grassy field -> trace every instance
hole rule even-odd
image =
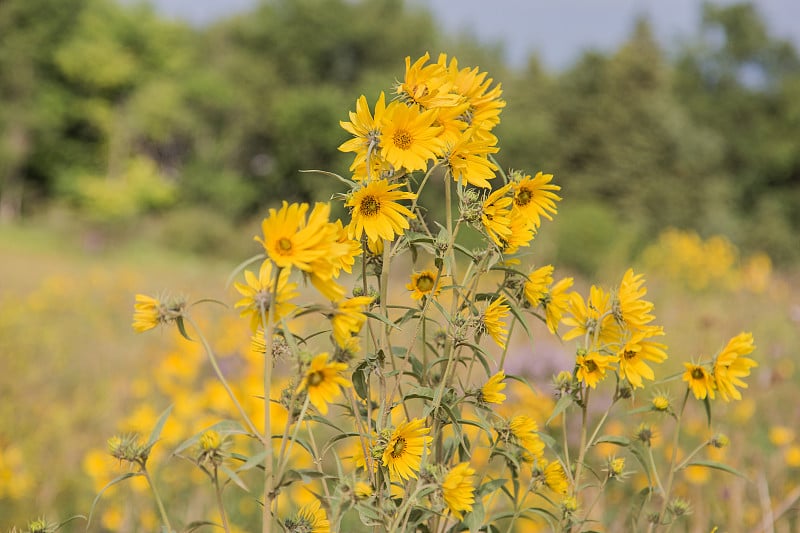
[[[198,477],[185,465],[168,455],[170,448],[217,419],[233,415],[223,394],[212,384],[200,350],[167,330],[137,336],[130,327],[134,294],[182,293],[234,303],[233,291],[224,287],[227,276],[244,257],[228,261],[175,254],[141,240],[119,244],[88,233],[78,234],[41,227],[0,226],[0,404],[0,530],[42,516],[55,522],[76,514],[87,514],[97,491],[121,469],[105,456],[105,441],[116,432],[147,432],[166,405],[176,405],[156,459],[169,494],[177,494]],[[679,376],[635,395],[630,408],[646,405],[653,389],[681,397],[683,362],[711,356],[740,331],[753,331],[758,363],[740,402],[713,402],[713,428],[730,436],[730,448],[708,451],[707,458],[729,464],[744,476],[696,466],[682,471],[677,493],[692,501],[693,511],[685,530],[708,532],[714,524],[722,531],[750,531],[768,525],[779,531],[796,531],[800,481],[800,439],[795,430],[800,414],[797,405],[800,292],[797,274],[773,272],[766,267],[753,274],[743,258],[731,263],[704,263],[688,251],[682,264],[680,246],[663,259],[653,250],[636,270],[644,273],[659,323],[664,326],[670,357],[660,375]],[[552,405],[549,382],[554,372],[573,369],[572,345],[549,335],[540,324],[534,324],[534,346],[520,334],[513,336],[507,371],[528,377],[541,395],[537,405]],[[142,486],[112,488],[99,506],[93,531],[155,531],[157,519]],[[214,308],[203,318],[240,390],[246,395],[249,386],[244,364],[257,363],[247,354],[248,332],[232,311]],[[620,525],[634,489],[620,485],[597,510]],[[691,419],[686,429],[689,444],[707,437],[709,429],[701,402],[688,406]],[[180,517],[215,518],[207,509],[209,495],[200,491],[190,504],[183,499],[175,507]],[[609,434],[627,435],[643,415],[623,415],[607,427]],[[247,516],[253,513],[253,498],[239,498],[235,512],[241,532],[251,530]],[[667,438],[671,431],[667,424],[653,450],[663,461],[672,451]],[[642,475],[633,459],[628,459],[636,488]],[[609,285],[618,282],[621,272],[593,282]],[[596,450],[599,455],[624,452],[607,445]],[[585,294],[589,281],[576,281],[576,288]],[[84,531],[83,521],[64,530]],[[697,286],[703,271],[707,282]]]

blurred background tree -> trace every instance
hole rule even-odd
[[[223,251],[230,232],[253,220],[278,198],[308,201],[328,199],[338,186],[331,179],[299,170],[323,169],[346,174],[346,159],[335,149],[347,136],[338,124],[362,92],[373,102],[387,79],[402,77],[403,57],[445,51],[490,72],[503,85],[510,109],[499,126],[502,164],[512,168],[553,172],[564,188],[570,226],[558,226],[573,248],[603,250],[617,242],[615,253],[631,256],[666,225],[706,234],[725,233],[739,245],[763,249],[782,263],[800,260],[796,237],[800,227],[800,61],[793,44],[772,37],[753,4],[705,5],[696,37],[671,56],[660,47],[647,20],[638,20],[625,44],[610,53],[588,52],[563,72],[548,72],[535,55],[520,69],[505,64],[498,45],[480,43],[468,34],[441,34],[430,12],[399,0],[276,0],[259,2],[251,11],[198,28],[163,18],[147,5],[123,5],[111,0],[4,0],[0,10],[0,220],[41,220],[56,210],[82,227],[123,238],[135,219],[137,231],[193,252]],[[558,258],[587,273],[597,266],[560,248]]]

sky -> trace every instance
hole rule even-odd
[[[536,53],[546,66],[556,70],[568,67],[587,49],[614,50],[628,37],[638,16],[644,15],[651,21],[658,41],[669,50],[676,48],[678,42],[694,35],[698,26],[702,0],[407,0],[409,4],[429,7],[443,29],[449,32],[468,31],[475,34],[483,43],[503,43],[508,62],[515,66],[524,65],[530,53]],[[257,0],[150,0],[165,15],[187,20],[195,24],[204,24],[222,16],[245,11],[255,4]],[[800,50],[800,0],[754,0],[754,4],[766,21],[771,34],[791,40]],[[732,4],[734,0],[713,0],[713,4]]]

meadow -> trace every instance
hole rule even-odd
[[[0,338],[4,372],[0,379],[3,395],[0,435],[0,515],[6,528],[42,516],[54,524],[73,515],[86,515],[95,496],[107,482],[128,470],[108,454],[105,441],[113,434],[136,432],[147,436],[164,408],[174,406],[152,458],[156,474],[179,520],[216,519],[210,492],[197,487],[203,476],[187,462],[169,455],[180,443],[218,420],[237,416],[213,375],[198,344],[186,341],[177,332],[163,327],[153,335],[137,335],[130,327],[134,293],[169,291],[219,299],[230,306],[208,309],[202,314],[220,354],[222,366],[242,393],[257,389],[259,356],[251,351],[249,331],[231,307],[237,296],[225,283],[236,262],[182,255],[134,240],[101,250],[87,250],[86,238],[43,224],[39,227],[4,227],[0,235],[0,301]],[[654,435],[653,450],[659,462],[666,462],[671,454],[671,429],[660,414],[636,412],[649,405],[655,391],[670,393],[675,402],[684,362],[714,353],[726,339],[744,330],[752,331],[757,348],[753,356],[758,363],[739,402],[712,402],[714,429],[728,436],[731,445],[704,451],[705,458],[729,465],[742,475],[698,465],[680,472],[675,493],[692,503],[691,514],[675,530],[696,531],[795,531],[799,520],[795,511],[800,495],[800,440],[796,430],[797,351],[800,302],[796,273],[774,272],[765,256],[749,256],[720,237],[704,240],[692,234],[671,230],[643,252],[635,267],[647,277],[648,294],[666,331],[669,356],[661,375],[674,376],[636,393],[623,410],[634,412],[607,425],[606,433],[629,438],[633,427],[648,419],[665,428]],[[528,382],[510,382],[505,412],[534,412],[541,429],[555,404],[552,376],[575,365],[568,345],[549,333],[541,322],[532,319],[533,341],[517,331],[510,338],[505,370]],[[110,488],[97,504],[92,531],[154,531],[159,520],[145,483],[136,482]],[[610,439],[593,450],[597,457],[627,457],[626,473],[633,481],[612,488],[595,512],[614,531],[623,524],[637,488],[645,484],[643,466]],[[710,429],[701,402],[689,406],[681,455],[709,436]],[[253,530],[254,497],[235,487],[228,491],[238,532]],[[394,298],[412,303],[398,276]],[[293,502],[305,502],[312,494],[302,489],[291,492]],[[598,275],[609,285],[622,274],[606,270]],[[65,531],[84,531],[85,522],[78,520],[63,527]],[[257,411],[259,402],[253,392],[248,410]],[[552,245],[543,234],[541,248],[547,254]],[[585,291],[589,281],[578,279],[575,287]],[[557,420],[547,431],[556,435],[560,432]]]

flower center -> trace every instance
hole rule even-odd
[[[324,380],[324,376],[323,372],[315,371],[308,376],[308,386],[317,386],[321,384]]]
[[[398,437],[393,446],[391,454],[392,458],[397,458],[402,455],[406,447],[406,439],[402,437]]]
[[[292,250],[292,241],[286,237],[281,237],[277,242],[277,251],[282,255],[288,255]]]
[[[630,360],[636,357],[637,353],[636,351],[628,350],[623,351],[623,355],[626,360]]]
[[[380,202],[375,196],[371,195],[367,195],[361,200],[360,205],[360,210],[362,215],[369,217],[376,216],[380,211]]]
[[[521,188],[515,197],[514,200],[517,206],[522,207],[526,206],[531,200],[533,195],[531,191],[526,188]]]
[[[412,144],[413,138],[407,130],[398,130],[393,133],[392,140],[395,146],[402,150],[408,150]]]
[[[691,377],[696,380],[700,380],[704,379],[705,375],[705,373],[702,368],[698,367],[695,367],[691,372]]]
[[[428,292],[432,290],[434,283],[434,279],[428,275],[423,275],[418,278],[417,283],[417,289],[421,292]]]
[[[584,360],[584,365],[589,373],[593,373],[597,371],[598,369],[598,365],[592,360]]]

